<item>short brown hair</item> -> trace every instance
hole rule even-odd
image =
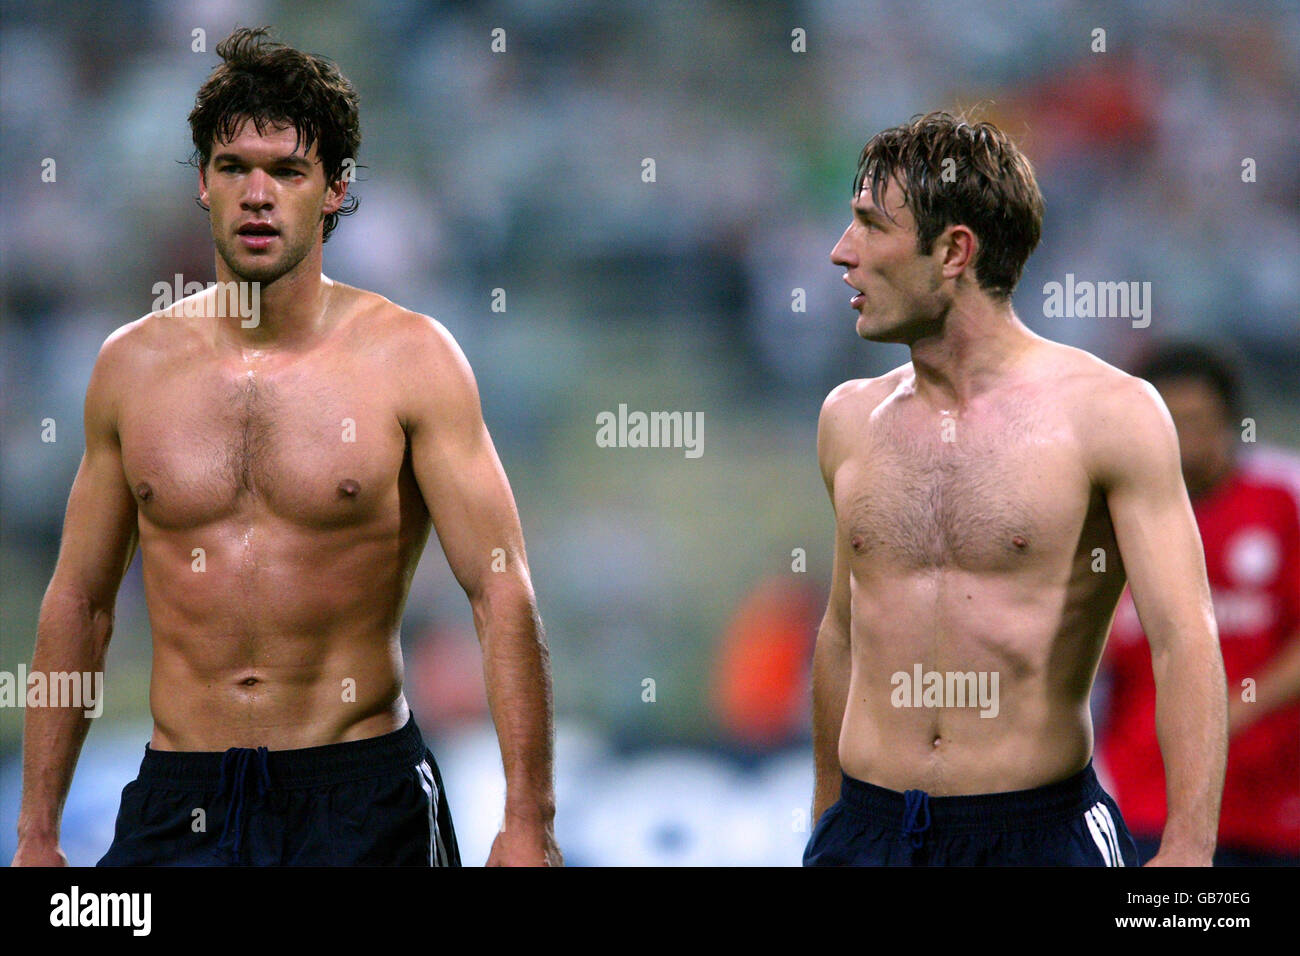
[[[994,297],[1008,298],[1019,280],[1024,264],[1040,239],[1044,202],[1029,162],[1005,133],[989,122],[970,122],[939,110],[912,119],[908,124],[885,130],[873,137],[862,150],[853,184],[855,199],[868,184],[874,204],[884,212],[879,196],[892,176],[903,190],[903,200],[917,223],[918,253],[928,255],[937,236],[949,225],[967,225],[980,241],[973,268],[979,286]],[[955,161],[947,166],[956,178],[945,182],[945,159]]]
[[[359,100],[355,89],[330,61],[322,57],[304,53],[270,39],[268,28],[237,28],[216,46],[216,54],[222,59],[197,94],[195,105],[188,117],[195,149],[190,163],[206,168],[215,139],[230,140],[242,122],[251,119],[260,135],[270,126],[292,125],[304,150],[315,144],[328,184],[342,179],[345,159],[355,159],[360,143]],[[326,241],[341,216],[353,213],[359,201],[350,194],[339,210],[324,217],[323,236]]]

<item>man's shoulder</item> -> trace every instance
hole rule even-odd
[[[164,312],[155,311],[120,326],[108,335],[100,346],[92,375],[92,385],[99,383],[105,384],[119,380],[124,376],[130,376],[138,381],[140,376],[148,374],[150,363],[174,349],[188,336],[188,330],[182,319],[173,318]]]
[[[910,376],[912,367],[910,362],[880,376],[846,381],[831,391],[823,403],[818,423],[818,456],[825,478],[829,482],[834,471],[850,453],[853,446],[869,427],[873,411]]]
[[[434,317],[402,306],[377,293],[340,284],[343,292],[351,298],[351,333],[374,367],[381,368],[385,385],[404,423],[415,423],[429,414],[475,416],[478,405],[477,383],[467,358],[451,332]]]
[[[337,289],[349,298],[354,327],[373,339],[386,345],[390,354],[405,364],[429,361],[455,361],[461,353],[454,337],[442,323],[432,316],[404,307],[375,292],[336,283]]]
[[[1049,340],[1041,339],[1035,370],[1054,381],[1061,390],[1077,390],[1081,397],[1102,398],[1128,389],[1142,391],[1142,381],[1084,349]]]
[[[1045,393],[1068,425],[1089,473],[1106,485],[1132,470],[1134,462],[1147,461],[1175,468],[1178,463],[1178,443],[1173,421],[1155,386],[1110,364],[1083,349],[1050,342],[1038,370],[1047,386]]]
[[[1044,340],[1034,369],[1038,381],[1047,383],[1047,389],[1053,404],[1065,414],[1082,434],[1095,433],[1100,425],[1112,426],[1121,432],[1160,426],[1169,417],[1164,404],[1153,385],[1080,348]]]
[[[842,383],[831,390],[822,404],[821,419],[825,425],[861,416],[869,416],[881,402],[912,374],[912,364],[909,362],[877,377],[854,379]]]

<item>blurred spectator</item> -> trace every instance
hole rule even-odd
[[[760,582],[741,603],[728,626],[721,645],[714,691],[716,709],[730,741],[748,750],[765,750],[787,744],[806,730],[809,711],[809,669],[819,613],[812,588],[775,575]]]
[[[1179,435],[1183,472],[1202,539],[1228,684],[1230,746],[1215,865],[1300,865],[1300,459],[1275,450],[1238,454],[1243,416],[1238,380],[1232,365],[1219,353],[1193,344],[1161,347],[1142,362],[1136,373],[1156,386],[1168,406]],[[1166,816],[1165,778],[1155,725],[1156,698],[1150,650],[1127,588],[1118,610],[1105,659],[1109,683],[1099,751],[1144,862],[1156,853]]]
[[[434,739],[468,726],[480,725],[490,719],[483,673],[482,653],[475,633],[470,629],[431,625],[423,628],[412,628],[404,653],[406,664],[404,683],[407,699],[427,737]]]

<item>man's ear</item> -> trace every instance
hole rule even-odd
[[[943,255],[941,264],[942,274],[945,279],[954,278],[965,270],[970,269],[970,278],[974,279],[973,263],[978,249],[978,239],[969,227],[960,224],[947,227],[937,241],[941,243]]]
[[[327,215],[337,212],[346,198],[348,186],[347,176],[342,176],[327,188],[323,212]]]
[[[199,181],[199,193],[198,200],[200,205],[205,209],[209,209],[210,205],[206,183],[205,166],[200,166],[198,171]]]

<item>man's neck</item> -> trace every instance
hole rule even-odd
[[[1020,322],[1009,302],[999,304],[985,300],[972,307],[950,309],[937,332],[910,343],[910,347],[918,394],[936,408],[959,409],[1003,379],[1005,371],[1014,365],[1036,337]]]
[[[317,338],[324,326],[335,282],[321,273],[318,253],[313,264],[310,255],[291,271],[266,284],[259,284],[253,300],[256,304],[256,315],[251,319],[239,316],[217,318],[219,337],[232,346],[247,350],[276,350],[300,347]],[[218,256],[217,275],[221,283],[241,281]]]

